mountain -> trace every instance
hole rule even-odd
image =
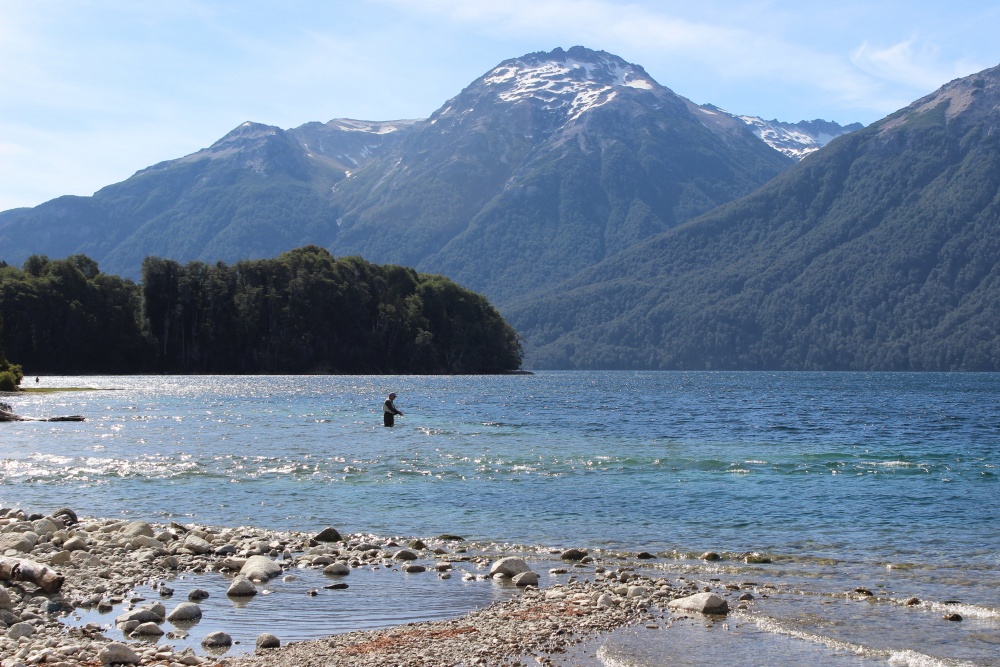
[[[61,197],[38,206],[0,213],[0,259],[19,264],[32,253],[60,257],[82,253],[98,261],[103,271],[137,277],[142,259],[150,254],[178,260],[231,261],[267,256],[312,243],[339,255],[360,254],[372,261],[398,263],[449,276],[501,304],[541,285],[561,281],[619,251],[751,191],[795,163],[760,140],[743,120],[733,115],[709,112],[658,84],[639,67],[610,54],[577,47],[507,60],[483,75],[427,119],[390,122],[339,120],[287,129],[246,122],[205,150],[141,170],[124,182],[105,187],[90,197]]]
[[[649,368],[963,370],[1000,371],[1000,66],[953,82],[877,123],[837,139],[752,194],[623,251],[551,290],[509,305],[506,315],[530,342],[529,368]]]
[[[475,81],[387,152],[336,186],[339,231],[330,246],[335,254],[357,254],[444,274],[488,296],[500,305],[518,295],[564,279],[633,244],[749,192],[787,168],[793,162],[758,140],[742,121],[707,112],[655,82],[643,69],[610,54],[577,47],[507,60]]]
[[[822,120],[802,121],[795,123],[782,122],[774,119],[766,120],[752,116],[739,116],[760,139],[776,150],[794,159],[799,160],[823,147],[835,138],[863,128],[862,123],[853,123],[843,127],[835,122]],[[713,108],[709,104],[705,108]]]

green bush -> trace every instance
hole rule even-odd
[[[7,392],[12,392],[17,391],[23,376],[20,366],[12,365],[6,370],[0,371],[0,391]]]

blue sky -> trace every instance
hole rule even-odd
[[[247,119],[286,128],[341,117],[377,120],[425,117],[500,61],[530,52],[580,45],[613,53],[642,66],[657,82],[698,103],[712,103],[737,113],[794,121],[813,118],[869,124],[954,79],[1000,64],[1000,2],[959,2],[852,0],[721,1],[507,0],[492,2],[445,0],[264,1],[0,0],[0,210],[37,204],[63,194],[88,195],[147,166],[204,148]]]

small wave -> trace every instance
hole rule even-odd
[[[975,663],[953,660],[946,660],[930,656],[908,649],[906,650],[895,650],[889,651],[888,661],[891,666],[898,667],[978,667]]]

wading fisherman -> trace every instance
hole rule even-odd
[[[385,401],[383,405],[384,422],[384,426],[389,427],[394,426],[394,416],[397,415],[403,416],[403,413],[395,407],[394,402],[396,395],[395,393],[390,393]]]

